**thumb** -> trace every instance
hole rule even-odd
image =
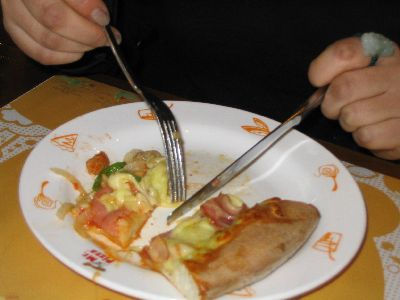
[[[352,37],[343,39],[336,42],[327,47],[317,58],[312,61],[309,67],[308,76],[311,83],[316,86],[323,86],[330,83],[335,77],[347,71],[366,67],[370,63],[370,58],[364,54],[360,38],[356,37]]]
[[[84,1],[80,0],[64,0],[66,4],[67,4],[78,13],[84,17],[96,23],[101,26],[105,26],[110,22],[110,18],[108,10],[106,6],[103,1],[99,0],[88,0]]]

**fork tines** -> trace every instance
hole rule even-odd
[[[184,165],[184,158],[182,140],[177,123],[173,115],[168,106],[153,95],[146,94],[145,97],[157,118],[161,133],[166,155],[168,176],[169,176],[169,189],[172,202],[184,201],[186,198],[186,179]]]

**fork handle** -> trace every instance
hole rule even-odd
[[[115,59],[116,58],[117,62],[121,69],[128,82],[132,88],[135,93],[142,99],[140,100],[147,102],[147,100],[143,92],[136,84],[132,76],[131,77],[132,72],[129,68],[128,64],[121,52],[118,46],[118,44],[112,31],[111,25],[106,25],[105,27],[105,31],[108,38],[111,42],[109,46],[114,54]]]

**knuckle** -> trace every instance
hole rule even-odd
[[[105,35],[103,31],[99,30],[98,32],[94,33],[93,38],[92,46],[96,47],[105,45],[106,43],[106,39]]]
[[[334,106],[330,105],[328,101],[326,100],[322,102],[321,106],[321,110],[324,116],[328,118],[329,119],[337,119],[337,115],[336,110],[332,107]]]
[[[46,3],[42,4],[41,11],[42,12],[41,17],[40,17],[43,24],[45,26],[51,30],[56,30],[63,26],[65,24],[66,16],[66,12],[62,5],[61,6],[62,3],[55,2],[53,3]]]
[[[343,107],[340,113],[339,121],[341,126],[345,131],[350,132],[354,131],[357,127],[357,119],[358,113],[357,109],[355,109],[354,105],[350,105]]]
[[[371,149],[373,145],[373,140],[372,132],[366,128],[365,127],[361,127],[363,128],[360,128],[353,133],[353,136],[357,144],[362,147],[369,149]]]
[[[333,56],[336,60],[341,61],[347,61],[351,60],[355,57],[357,53],[357,49],[356,48],[352,42],[348,40],[348,41],[345,42],[343,41],[333,44]]]
[[[321,109],[322,113],[328,118],[331,119],[338,119],[340,115],[341,102],[336,99],[335,98],[330,91],[332,87],[332,84],[329,88],[321,105]]]
[[[355,77],[350,74],[343,74],[332,82],[328,91],[330,96],[336,100],[342,100],[352,98],[353,90],[354,92],[355,82]]]
[[[62,38],[59,36],[50,31],[45,31],[40,34],[38,42],[43,46],[49,49],[56,50],[60,49],[62,42]]]

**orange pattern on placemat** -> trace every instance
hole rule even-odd
[[[382,242],[381,245],[382,249],[386,250],[387,251],[393,251],[395,248],[393,244],[394,243],[386,242]]]
[[[140,118],[140,119],[145,120],[155,120],[157,119],[155,115],[151,110],[152,109],[139,109],[137,112]],[[173,104],[169,104],[168,107],[171,109],[173,106]]]
[[[379,176],[379,173],[363,168],[354,165],[350,165],[349,163],[344,162],[345,165],[353,177],[355,177],[361,179],[371,179],[375,178]]]
[[[58,136],[51,139],[51,142],[56,146],[63,150],[71,152],[74,152],[75,150],[75,146],[78,135],[79,134],[67,134],[69,135]]]
[[[390,258],[391,261],[386,267],[388,271],[394,274],[396,274],[400,273],[400,257],[393,255],[391,255]],[[395,246],[393,243],[389,242],[382,242],[381,244],[381,248],[386,251],[393,252],[395,251]]]
[[[392,263],[387,266],[389,272],[396,274],[400,273],[400,257],[396,256],[391,256]]]
[[[322,252],[326,252],[331,260],[335,260],[334,256],[333,258],[333,253],[337,251],[340,244],[342,238],[342,234],[341,233],[331,232],[326,232],[317,242],[316,241],[312,247],[314,249]]]
[[[399,274],[400,272],[400,266],[395,264],[391,264],[387,266],[388,271],[394,274]]]
[[[44,181],[41,185],[41,188],[39,193],[34,199],[34,204],[37,208],[48,209],[54,209],[56,206],[56,202],[57,201],[53,200],[44,194],[44,190],[45,186],[49,183],[48,181]]]
[[[336,191],[338,188],[337,180],[337,176],[339,172],[339,170],[337,166],[333,164],[329,164],[321,166],[320,166],[318,170],[318,175],[316,176],[321,176],[321,175],[332,179],[334,183],[333,188],[332,186],[332,191]]]
[[[270,132],[269,128],[267,124],[261,120],[255,117],[254,116],[253,121],[256,125],[257,126],[249,125],[245,125],[241,126],[243,129],[250,133],[260,135],[267,136]]]
[[[394,263],[398,264],[400,267],[400,257],[395,256],[391,256],[391,260],[392,259]]]
[[[386,187],[390,190],[397,193],[400,193],[400,187],[398,183],[399,178],[396,178],[388,176],[384,176],[383,181]]]
[[[27,150],[31,149],[45,136],[51,131],[49,129],[37,124],[33,124],[32,121],[24,116],[9,104],[0,108],[0,164],[1,164],[10,159]]]
[[[245,287],[245,288],[232,292],[231,295],[242,297],[254,297],[256,293],[255,292],[251,287]]]

